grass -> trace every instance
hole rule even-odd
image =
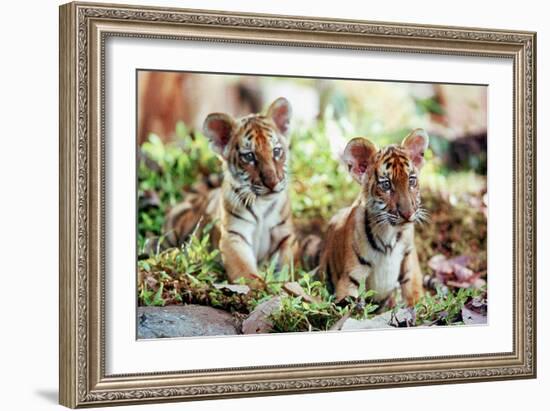
[[[248,314],[259,304],[277,295],[282,294],[284,284],[295,279],[309,296],[316,298],[319,302],[306,302],[302,298],[283,294],[280,309],[272,317],[274,331],[281,332],[327,330],[346,314],[361,320],[377,309],[375,304],[364,302],[372,296],[372,292],[363,290],[358,300],[350,300],[348,305],[344,306],[335,304],[334,298],[321,283],[302,270],[295,272],[288,266],[277,272],[274,263],[262,267],[260,274],[266,286],[265,290],[251,290],[248,294],[231,293],[214,285],[227,284],[217,250],[210,250],[208,232],[200,239],[193,235],[181,248],[173,248],[138,261],[138,295],[140,305],[157,306],[188,303],[206,305],[223,309],[233,313]]]
[[[428,293],[415,305],[416,319],[416,325],[448,325],[461,323],[461,311],[468,299],[472,298],[479,297],[486,293],[486,289],[466,288],[462,288],[446,294],[439,290],[434,294]]]
[[[199,182],[203,180],[205,176],[219,175],[221,171],[221,164],[209,147],[207,139],[201,134],[191,135],[182,123],[178,123],[177,132],[178,138],[174,144],[164,144],[154,133],[141,147],[138,168],[138,197],[140,201],[138,215],[138,250],[143,251],[147,239],[161,236],[165,212],[183,199],[184,193]]]
[[[287,267],[277,272],[273,264],[267,264],[259,270],[267,288],[244,294],[229,292],[214,285],[227,282],[218,251],[211,248],[207,229],[202,238],[193,237],[180,248],[163,251],[148,248],[156,239],[161,238],[165,212],[184,198],[185,192],[199,185],[215,185],[221,176],[221,164],[209,147],[206,138],[200,133],[190,134],[183,124],[177,126],[177,138],[173,143],[165,144],[153,134],[141,147],[138,175],[139,208],[138,213],[138,301],[140,305],[157,306],[189,303],[207,305],[231,312],[238,316],[246,316],[259,304],[282,293],[283,284],[288,281],[297,281],[307,293],[315,298],[315,302],[305,302],[303,298],[283,294],[280,309],[271,315],[274,332],[328,330],[343,317],[365,319],[377,314],[381,309],[371,302],[372,292],[362,289],[360,299],[347,301],[347,305],[336,304],[334,298],[316,278],[303,270]],[[423,201],[431,214],[431,222],[417,227],[417,247],[423,272],[430,273],[427,262],[433,255],[441,253],[447,256],[468,255],[473,259],[471,269],[477,272],[486,272],[486,217],[474,203],[479,203],[485,188],[485,177],[469,172],[448,170],[440,157],[429,151],[420,181],[423,188]],[[323,232],[330,217],[339,209],[350,204],[357,195],[359,188],[333,154],[327,136],[327,126],[320,120],[314,128],[296,130],[292,136],[291,185],[293,216],[298,231],[303,234]],[[415,307],[417,325],[452,324],[460,321],[460,311],[466,300],[485,291],[472,289],[451,289],[449,293],[428,293]],[[398,141],[398,135],[377,140],[379,145]]]
[[[276,272],[273,264],[262,267],[260,274],[266,285],[265,290],[253,290],[246,294],[228,292],[215,286],[226,283],[218,252],[210,250],[208,233],[201,240],[194,236],[181,249],[173,248],[138,262],[139,276],[138,285],[139,301],[141,305],[156,306],[188,303],[206,305],[247,316],[259,304],[277,295],[282,295],[280,309],[271,315],[274,332],[323,331],[330,330],[342,317],[349,317],[360,320],[369,318],[376,314],[379,307],[372,302],[373,291],[361,289],[359,299],[349,299],[346,304],[336,304],[334,296],[329,293],[323,284],[308,273],[301,270],[292,273],[288,267]],[[444,294],[440,289],[434,294],[428,293],[415,305],[416,325],[446,325],[458,323],[462,307],[467,299],[483,294],[486,290],[470,288],[454,290]],[[295,279],[309,296],[314,297],[316,301],[308,302],[302,298],[282,293],[284,283]],[[399,304],[396,309],[403,307]]]

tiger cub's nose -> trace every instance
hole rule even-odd
[[[276,177],[275,173],[262,173],[261,178],[262,184],[267,188],[272,191],[273,191],[279,182],[278,178]]]
[[[403,210],[398,210],[399,214],[407,221],[410,221],[414,214],[414,211],[411,209],[407,209]]]

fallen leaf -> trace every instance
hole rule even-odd
[[[448,259],[444,256],[440,254],[434,256],[429,260],[428,265],[434,272],[436,278],[443,284],[458,288],[466,288],[473,287],[480,288],[486,283],[480,277],[481,273],[476,273],[466,266],[471,262],[470,256],[461,255]]]
[[[428,260],[428,265],[432,270],[437,271],[442,271],[445,266],[447,262],[447,260],[445,256],[441,254],[437,254],[430,258],[429,262]]]
[[[474,277],[474,278],[470,279],[470,281],[465,281],[461,282],[450,280],[447,281],[447,285],[452,287],[459,288],[469,288],[471,287],[479,289],[483,287],[486,283],[486,281],[480,278],[478,278],[479,274]]]
[[[281,307],[281,297],[277,296],[266,301],[258,305],[246,319],[242,322],[242,330],[243,334],[252,334],[267,333],[271,331],[273,327],[273,323],[269,320],[269,316]]]
[[[309,303],[318,303],[320,302],[319,298],[310,295],[306,293],[304,289],[300,286],[298,282],[288,282],[283,285],[283,289],[289,294],[295,297],[302,297],[302,300]]]
[[[458,281],[468,281],[474,274],[474,272],[468,268],[461,265],[455,264],[453,264],[454,275]]]
[[[148,288],[151,289],[155,289],[157,288],[158,280],[153,277],[150,273],[146,273],[144,277],[144,281]]]
[[[391,311],[391,317],[390,324],[396,327],[411,327],[416,325],[416,310],[411,307],[409,308],[402,308],[395,311]]]

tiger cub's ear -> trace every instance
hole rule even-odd
[[[414,129],[409,135],[405,137],[401,144],[405,148],[414,164],[417,169],[421,169],[424,163],[424,155],[429,143],[429,137],[426,131],[422,129]]]
[[[366,173],[368,167],[372,162],[377,151],[376,147],[372,142],[365,138],[361,137],[356,137],[348,142],[343,154],[343,160],[348,167],[348,170],[355,180],[360,183],[363,177]]]
[[[225,148],[229,142],[236,125],[234,119],[229,115],[221,113],[212,113],[207,116],[203,126],[203,131],[210,141],[215,152],[222,156]]]
[[[271,104],[267,112],[267,117],[271,118],[279,130],[284,136],[288,136],[291,116],[292,112],[291,106],[287,99],[282,97],[279,97]]]

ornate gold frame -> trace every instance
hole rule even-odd
[[[60,7],[60,403],[69,407],[175,400],[192,400],[244,396],[297,393],[441,383],[450,383],[536,377],[536,292],[535,288],[536,258],[536,148],[535,103],[536,33],[525,32],[297,17],[82,3],[70,3]],[[514,250],[514,348],[512,352],[481,355],[281,366],[132,375],[104,375],[103,260],[104,226],[103,69],[105,39],[110,36],[124,36],[148,38],[197,39],[207,41],[391,51],[395,52],[485,56],[512,59],[514,67]]]

